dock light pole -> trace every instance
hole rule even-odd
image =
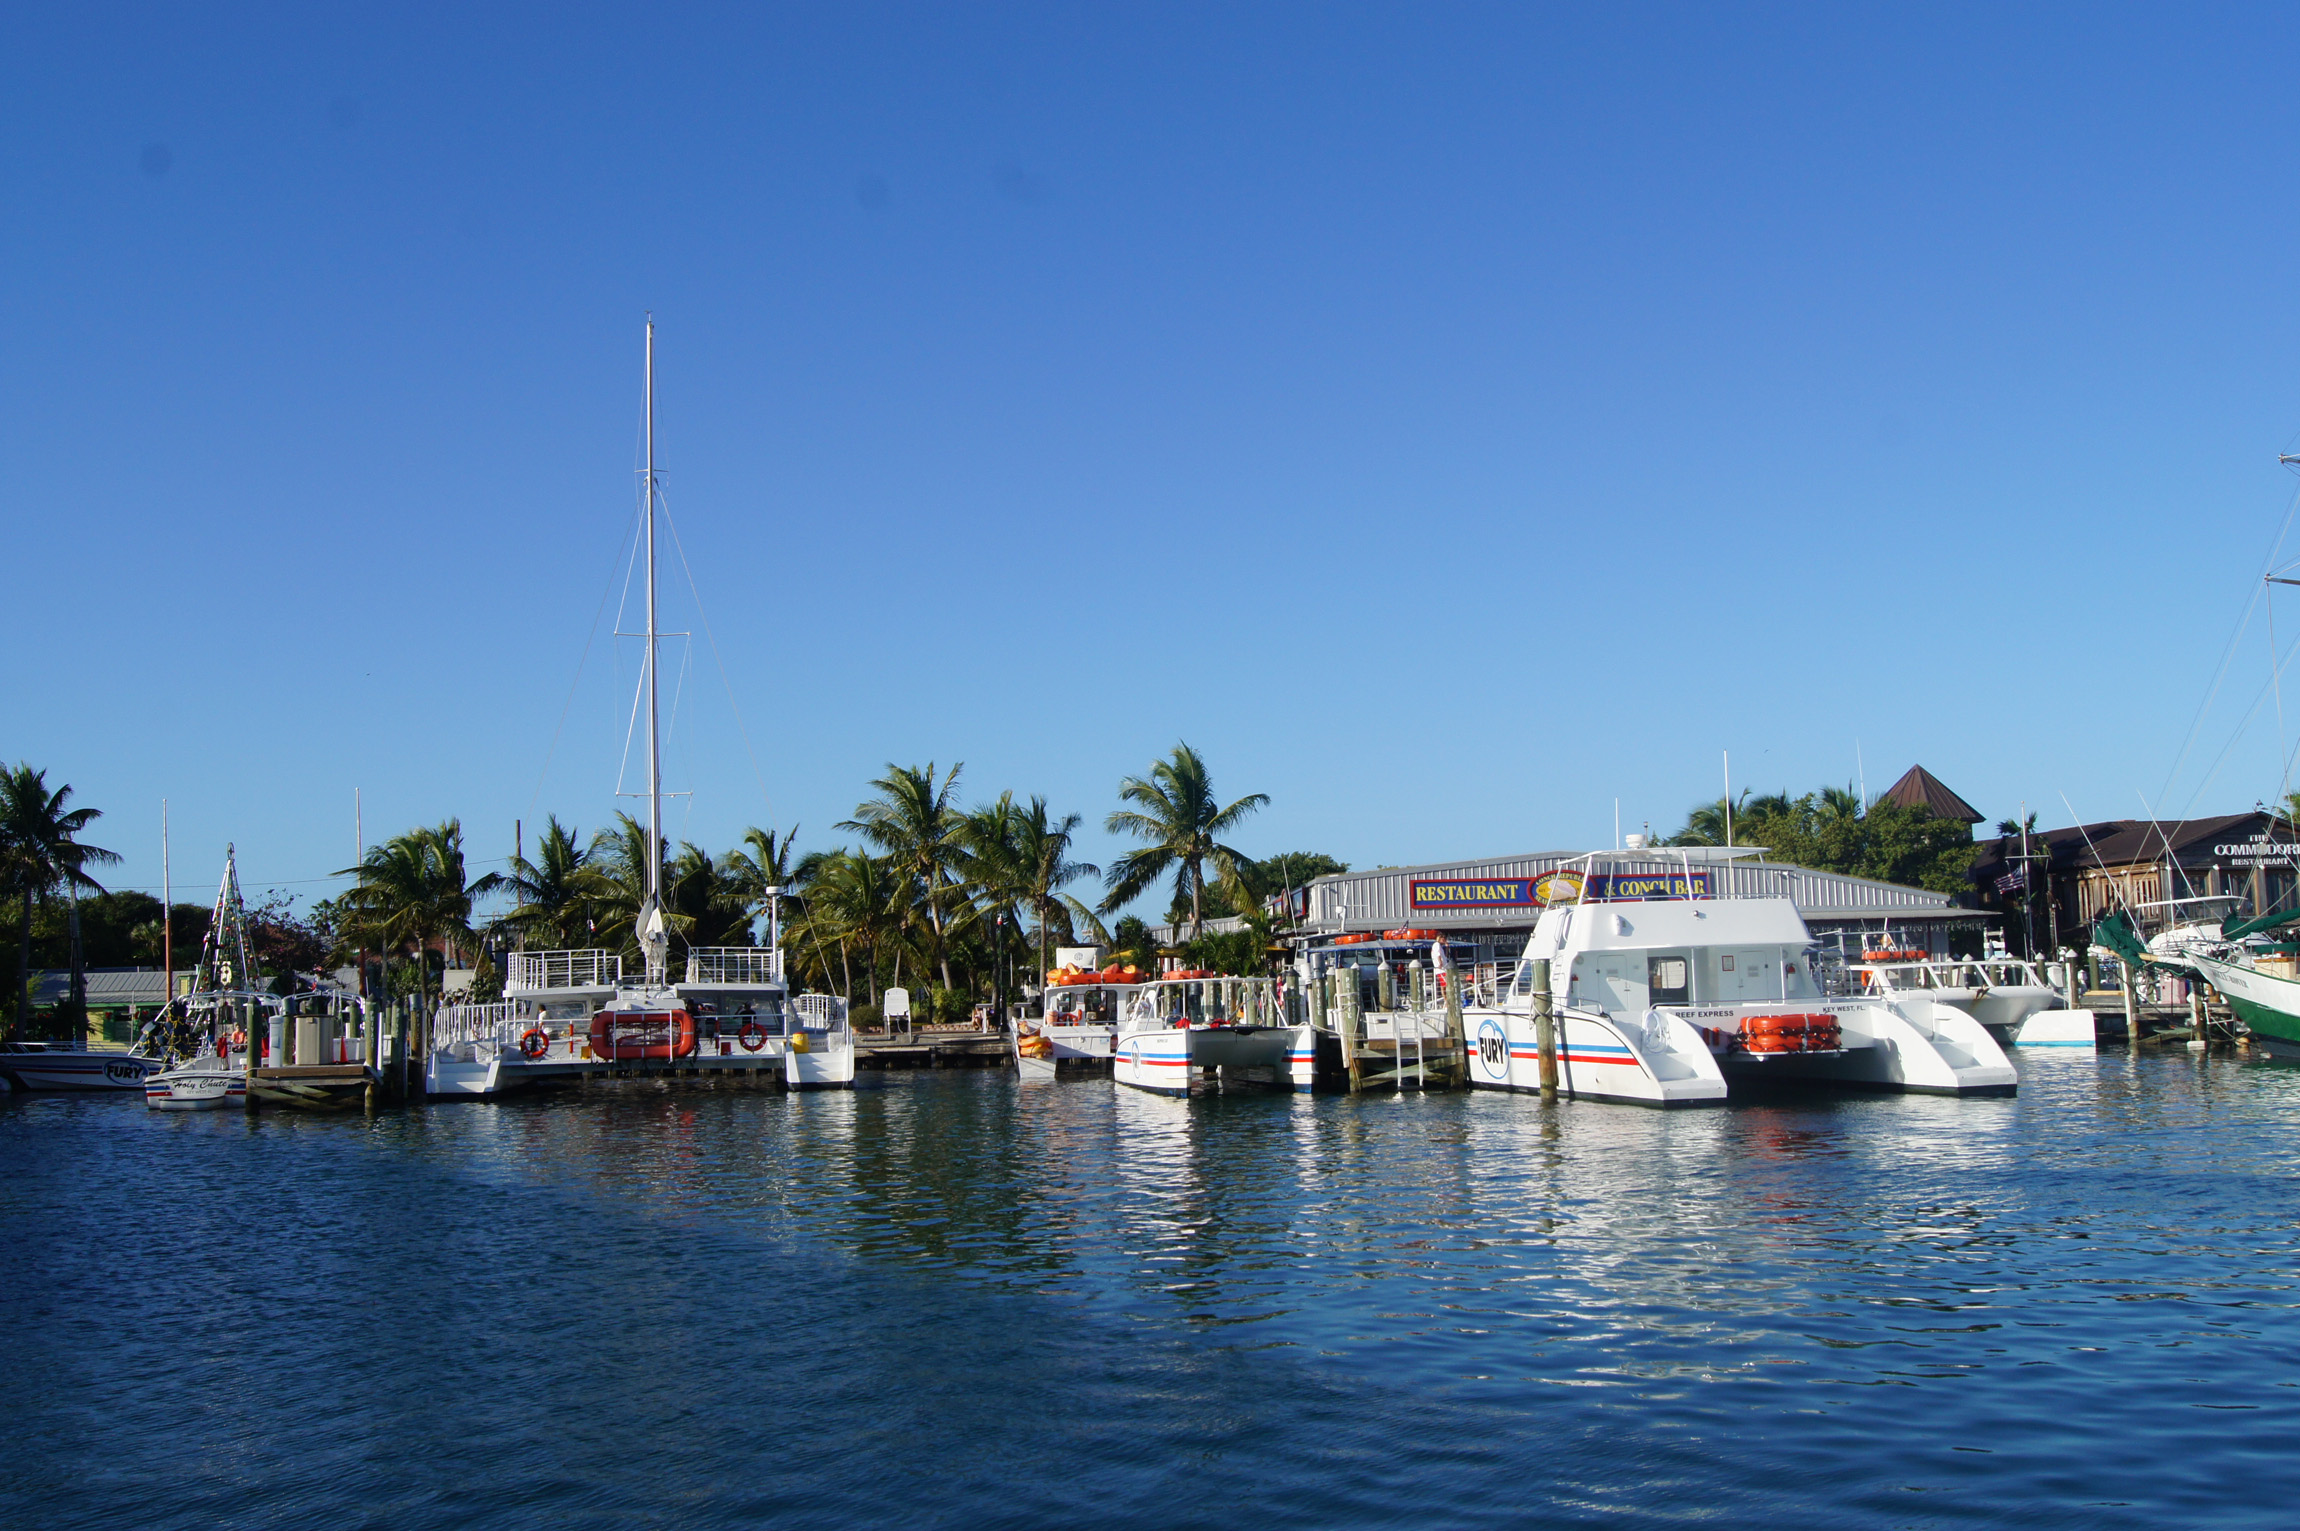
[[[1555,1101],[1558,1089],[1558,1063],[1553,998],[1551,990],[1549,959],[1536,959],[1532,964],[1532,980],[1535,1028],[1539,1065],[1540,1094],[1544,1102]]]

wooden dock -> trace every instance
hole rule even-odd
[[[1012,1045],[1003,1031],[984,1032],[970,1027],[923,1027],[899,1033],[855,1031],[856,1069],[886,1070],[1005,1067],[1012,1062]]]

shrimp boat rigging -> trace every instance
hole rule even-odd
[[[780,941],[780,889],[770,889],[766,947],[688,948],[680,980],[670,977],[670,932],[662,897],[663,847],[656,551],[656,525],[660,488],[655,463],[655,330],[650,316],[645,331],[645,464],[642,484],[646,630],[642,670],[648,810],[643,895],[633,928],[644,972],[626,978],[621,953],[599,950],[518,951],[510,954],[502,1002],[443,1007],[435,1018],[425,1076],[427,1093],[440,1097],[487,1097],[542,1082],[630,1072],[774,1077],[790,1089],[851,1088],[855,1074],[854,1041],[843,997],[789,993]]]
[[[228,846],[226,863],[189,994],[170,997],[157,1020],[148,1023],[137,1050],[156,1065],[144,1085],[147,1106],[157,1110],[194,1111],[242,1104],[246,1098],[251,1044],[260,1057],[265,1021],[285,1003],[260,987],[247,945],[244,908],[236,872],[236,847]]]

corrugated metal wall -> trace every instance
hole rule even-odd
[[[1485,860],[1349,873],[1321,879],[1309,886],[1307,918],[1311,927],[1336,932],[1391,928],[1486,929],[1506,925],[1531,925],[1539,912],[1535,906],[1438,908],[1413,908],[1409,890],[1414,882],[1502,882],[1538,878],[1562,868],[1579,868],[1587,852],[1549,852]],[[1707,861],[1696,850],[1689,861],[1674,855],[1604,856],[1597,865],[1605,872],[1683,877],[1687,869],[1707,878],[1710,897],[1788,896],[1806,916],[1852,916],[1950,908],[1951,900],[1942,894],[1790,866],[1745,860]]]

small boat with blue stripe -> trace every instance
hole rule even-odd
[[[1118,1083],[1157,1093],[1181,1096],[1191,1093],[1193,1085],[1243,1085],[1292,1088],[1291,1056],[1299,1027],[1289,1023],[1272,980],[1190,972],[1128,987],[1114,1044],[1113,1074]]]

